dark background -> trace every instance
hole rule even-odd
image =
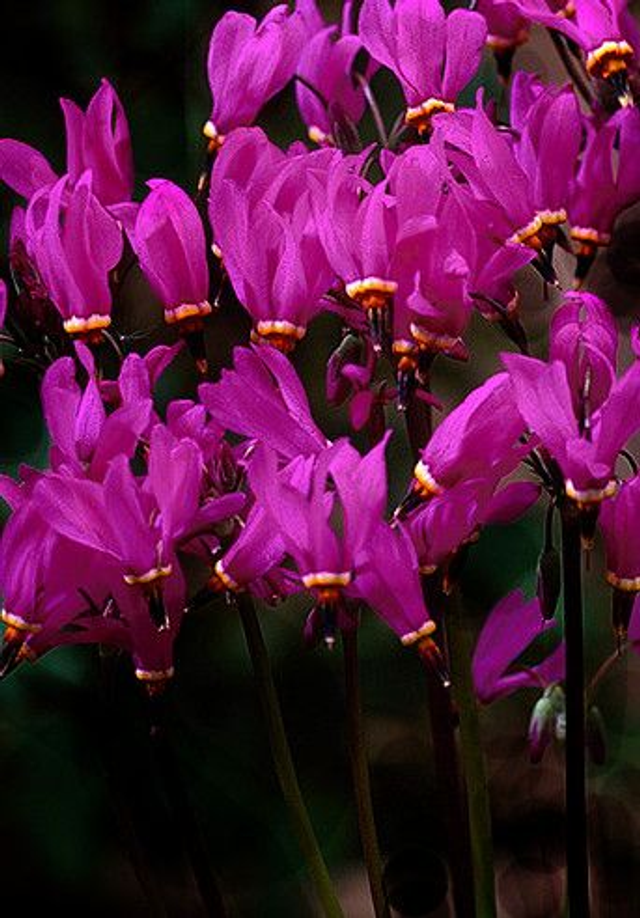
[[[0,686],[0,860],[3,864],[0,904],[25,910],[56,905],[71,915],[155,916],[164,912],[147,903],[128,856],[135,827],[169,916],[198,916],[201,911],[170,808],[149,759],[143,704],[126,661],[101,660],[93,647],[56,650],[33,667],[25,665]],[[202,158],[200,129],[210,110],[204,65],[210,29],[226,7],[196,0],[143,2],[61,0],[4,6],[0,84],[0,135],[18,138],[40,148],[60,172],[64,167],[64,130],[57,98],[66,95],[85,107],[103,75],[112,80],[124,104],[132,131],[140,200],[147,177],[166,176],[193,190]],[[276,786],[243,639],[234,611],[219,601],[187,618],[179,640],[169,728],[210,855],[237,918],[306,918],[315,914],[304,871]],[[305,602],[295,600],[262,616],[305,794],[349,918],[368,917],[345,746],[341,654],[301,646]],[[395,864],[417,850],[424,915],[443,846],[440,803],[434,793],[424,686],[418,662],[371,616],[362,628],[362,671],[374,789],[384,853]],[[494,813],[503,915],[538,918],[556,914],[561,873],[561,754],[552,748],[541,766],[529,766],[524,736],[535,693],[525,692],[483,713]],[[636,700],[640,671],[634,655],[608,679],[598,700],[611,734],[607,765],[593,769],[594,873],[603,915],[640,915],[637,887],[640,737]],[[515,525],[487,531],[473,551],[463,579],[471,629],[477,629],[493,603],[515,585],[532,592],[543,517],[537,510]],[[8,362],[0,386],[0,467],[13,475],[20,461],[45,465],[47,444],[39,409],[37,379]],[[321,318],[294,358],[309,387],[314,408],[329,437],[347,432],[344,412],[326,409],[322,397],[325,361],[341,330],[332,317]],[[498,367],[498,351],[510,348],[494,329],[476,322],[469,338],[476,359],[468,366],[439,364],[434,386],[447,405]],[[593,670],[610,647],[599,545],[589,577],[589,663]],[[209,330],[209,348],[216,365],[228,364],[232,344],[246,336],[247,322],[230,299]],[[547,320],[558,296],[545,300],[539,283],[526,272],[521,281],[533,353],[544,353]],[[261,120],[280,144],[304,134],[289,89],[266,108]],[[635,276],[616,279],[602,259],[592,280],[627,314],[635,299]],[[411,466],[400,423],[395,419],[390,464],[392,497],[401,495]],[[541,36],[518,56],[522,66],[559,76],[548,45]],[[161,387],[162,397],[194,391],[195,381],[188,365],[179,363]],[[154,307],[147,292],[135,284],[131,296],[143,313]],[[2,192],[0,217],[4,230],[13,200]],[[101,669],[112,670],[112,693],[105,697]],[[383,108],[393,115],[397,96],[383,94]],[[237,3],[236,8],[260,14],[268,7]],[[495,89],[491,61],[482,72]],[[568,284],[571,267],[568,260],[559,266]],[[0,270],[7,279],[3,245]]]

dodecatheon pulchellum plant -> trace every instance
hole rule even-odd
[[[359,17],[359,33],[362,43],[374,58],[393,72],[400,82],[407,105],[405,121],[422,133],[430,130],[431,118],[436,112],[453,112],[459,94],[477,73],[487,33],[486,21],[477,13],[456,9],[447,16],[438,0],[397,0],[393,8],[387,0],[364,0]]]
[[[238,298],[253,320],[252,339],[258,342],[270,343],[289,352],[306,333],[307,325],[323,308],[322,299],[334,281],[334,274],[320,240],[313,197],[323,193],[323,180],[311,183],[309,173],[320,165],[319,173],[327,172],[321,167],[336,154],[329,150],[296,155],[283,165],[282,175],[272,177],[272,186],[257,196],[251,188],[227,179],[216,186],[215,209],[212,213],[216,242],[221,248],[224,266]]]
[[[132,150],[129,128],[123,106],[109,80],[103,79],[99,88],[90,101],[85,113],[73,100],[61,99],[66,129],[66,172],[71,183],[77,183],[87,170],[91,170],[93,178],[93,192],[104,207],[112,207],[115,214],[124,214],[131,199],[134,183]],[[43,155],[29,145],[10,139],[1,139],[0,144],[0,179],[28,200],[41,188],[54,186],[59,177]]]
[[[26,219],[28,243],[39,273],[54,304],[63,318],[64,329],[69,334],[92,342],[101,340],[102,333],[111,323],[112,296],[109,282],[110,274],[120,261],[123,249],[123,239],[121,227],[94,195],[91,172],[87,172],[72,186],[64,175],[52,188],[40,190],[30,201]]]
[[[218,383],[202,383],[199,389],[200,399],[213,419],[225,429],[266,444],[285,460],[316,454],[330,444],[313,419],[304,386],[287,357],[274,348],[262,345],[249,348],[236,347],[233,352],[234,370],[223,369]]]
[[[539,439],[541,446],[558,465],[563,478],[565,494],[583,510],[596,511],[603,500],[613,495],[617,488],[616,461],[626,442],[640,428],[640,417],[635,409],[640,393],[640,364],[637,360],[611,387],[598,409],[592,412],[589,402],[590,392],[589,373],[581,392],[572,390],[570,370],[563,360],[554,360],[550,363],[514,354],[502,354],[502,360],[508,370],[519,411],[530,429]]]
[[[153,405],[150,397],[130,401],[108,414],[102,399],[92,356],[84,344],[76,343],[79,359],[88,378],[83,386],[77,380],[77,366],[71,358],[60,358],[46,371],[41,392],[44,415],[51,441],[50,454],[51,468],[57,472],[103,480],[112,458],[121,454],[131,458],[142,436],[150,426]]]
[[[110,594],[129,630],[136,674],[151,690],[161,688],[173,674],[172,648],[184,614],[187,591],[177,552],[204,526],[208,526],[240,510],[244,495],[229,495],[201,506],[202,464],[200,452],[196,444],[188,440],[177,441],[162,425],[157,425],[151,434],[148,458],[148,476],[142,480],[135,478],[125,456],[117,456],[111,463],[102,483],[51,475],[39,481],[34,490],[34,498],[42,516],[52,529],[69,539],[94,550],[114,572],[109,584]]]
[[[300,114],[307,127],[309,138],[320,145],[327,144],[348,148],[353,142],[354,134],[357,140],[357,126],[364,113],[366,101],[363,85],[359,82],[356,70],[356,60],[363,48],[360,38],[353,31],[353,2],[346,2],[343,8],[340,27],[332,25],[323,28],[312,37],[302,50],[297,69],[296,98]],[[370,61],[363,76],[367,81],[373,76],[376,66]]]
[[[500,3],[507,2],[514,5],[532,22],[536,22],[561,32],[584,51],[586,69],[591,76],[609,81],[618,94],[622,105],[632,104],[626,81],[627,70],[634,57],[634,48],[631,43],[636,38],[636,28],[629,28],[631,17],[627,10],[627,0],[575,0],[561,12],[557,12],[557,4],[548,0],[496,0]]]
[[[7,290],[6,285],[4,281],[0,279],[0,327],[4,327],[5,323],[6,314],[7,306]]]
[[[9,250],[8,259],[12,282],[12,292],[10,296],[8,291],[7,312],[4,318],[5,329],[20,350],[19,357],[23,356],[45,366],[62,353],[69,351],[69,340],[64,330],[62,318],[52,302],[29,249],[25,210],[16,206],[12,212],[9,233]]]
[[[202,335],[203,319],[213,311],[209,301],[209,275],[207,263],[205,234],[197,208],[185,192],[172,182],[162,179],[151,179],[147,183],[151,190],[138,211],[132,241],[142,269],[164,307],[164,319],[167,324],[175,325],[186,338],[194,356],[199,371],[204,375],[208,368]]]
[[[607,566],[606,579],[613,589],[612,600],[612,625],[619,646],[626,641],[630,619],[636,597],[640,589],[640,553],[636,539],[630,535],[634,530],[640,507],[640,477],[636,476],[621,484],[617,494],[602,507],[599,517],[599,524],[604,536]]]
[[[480,700],[487,704],[523,688],[539,688],[543,692],[533,709],[529,727],[530,756],[533,762],[539,762],[546,748],[554,737],[564,740],[564,694],[559,683],[565,679],[565,649],[563,641],[551,652],[547,651],[540,662],[524,662],[524,655],[543,634],[548,637],[555,627],[555,621],[544,622],[537,599],[527,601],[521,591],[517,590],[505,597],[490,613],[480,633],[474,652],[472,666],[475,689]]]
[[[571,189],[568,207],[569,220],[571,225],[570,236],[575,241],[577,258],[576,279],[578,283],[584,279],[595,257],[597,248],[608,246],[616,219],[623,210],[640,199],[640,162],[637,152],[640,141],[640,112],[634,107],[616,112],[604,125],[586,120],[587,139]]]
[[[254,121],[264,104],[281,90],[293,77],[308,31],[304,18],[299,11],[290,12],[285,4],[272,8],[261,22],[244,13],[229,11],[218,21],[211,36],[207,64],[208,79],[213,99],[211,114],[203,129],[211,149],[215,149],[222,144],[227,134],[235,128],[249,125]]]
[[[165,371],[180,352],[184,342],[179,341],[172,345],[158,345],[143,355],[135,353],[127,355],[122,364],[118,377],[114,379],[99,379],[101,398],[111,407],[131,404],[148,399],[152,399],[155,385]]]
[[[496,481],[514,469],[532,447],[520,441],[526,426],[517,408],[509,375],[502,372],[493,376],[472,392],[444,418],[423,450],[414,470],[414,478],[409,495],[399,509],[401,515],[418,506],[420,502],[444,493],[455,484],[466,479],[483,478]]]

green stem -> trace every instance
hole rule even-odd
[[[242,593],[235,596],[240,615],[265,717],[276,774],[304,857],[319,900],[327,918],[345,918],[320,849],[301,793],[283,721],[282,714],[266,647],[254,605],[250,597]]]
[[[566,677],[565,684],[566,706],[565,773],[567,894],[571,918],[589,918],[590,910],[587,804],[585,745],[586,741],[584,660],[584,624],[583,620],[581,523],[578,509],[567,501],[562,508],[562,549],[564,605],[564,631],[566,650]]]
[[[349,748],[360,835],[374,909],[376,918],[389,918],[390,915],[383,883],[383,866],[379,847],[372,800],[369,770],[366,752],[358,662],[358,629],[342,633],[343,643]]]
[[[447,630],[454,695],[459,713],[461,746],[468,793],[468,807],[475,887],[476,908],[479,918],[493,918],[497,915],[496,904],[490,805],[481,738],[478,710],[472,679],[470,643],[462,621],[460,605],[455,591],[451,596],[447,611]]]

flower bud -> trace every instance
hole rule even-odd
[[[545,750],[554,737],[563,741],[566,729],[565,708],[565,697],[562,687],[555,683],[546,688],[541,698],[535,703],[530,720],[528,735],[530,750],[530,756],[532,763],[537,764],[541,761]]]

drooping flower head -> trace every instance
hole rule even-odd
[[[85,113],[73,100],[60,99],[65,121],[67,162],[66,171],[71,183],[77,183],[88,169],[92,174],[92,190],[102,205],[114,208],[131,200],[134,182],[132,149],[128,122],[120,99],[109,81],[103,78],[99,88],[91,99]],[[3,138],[0,142],[0,179],[28,200],[40,189],[53,186],[59,178],[43,154],[23,142]]]
[[[393,72],[401,83],[407,106],[405,121],[422,132],[429,130],[431,118],[435,113],[453,111],[459,94],[474,76],[479,66],[487,32],[486,21],[477,13],[456,9],[447,16],[438,0],[397,0],[393,8],[387,0],[365,0],[361,9],[359,21],[359,34],[364,46],[374,58]]]
[[[619,453],[640,424],[635,407],[640,391],[640,363],[636,360],[625,373],[610,384],[605,350],[597,353],[600,370],[585,373],[573,356],[566,364],[567,352],[560,345],[559,356],[550,363],[514,354],[501,356],[509,372],[518,409],[528,426],[558,465],[565,481],[566,494],[581,508],[597,508],[602,501],[615,493],[617,486],[615,467]],[[592,396],[597,407],[591,408]],[[588,348],[583,351],[588,360]],[[575,354],[573,346],[568,352]],[[576,382],[581,388],[576,391]]]
[[[65,330],[72,335],[92,337],[111,324],[112,297],[109,282],[110,273],[120,261],[123,249],[123,240],[121,226],[105,209],[94,194],[91,173],[87,172],[71,187],[67,176],[63,176],[52,188],[44,188],[32,198],[27,213],[27,233],[30,247],[39,272],[51,299],[63,318]]]
[[[640,199],[640,163],[636,154],[640,140],[640,114],[634,106],[617,111],[605,124],[596,125],[590,121],[586,122],[587,139],[571,189],[568,207],[571,237],[575,242],[578,261],[576,276],[578,282],[585,277],[599,247],[603,247],[609,244],[616,219],[623,210]]]
[[[418,499],[427,500],[465,479],[480,478],[496,481],[515,468],[529,447],[517,443],[524,430],[524,423],[517,409],[508,375],[502,372],[493,376],[467,396],[438,426],[423,451],[414,471],[413,491]]]
[[[525,664],[522,657],[538,639],[549,634],[554,628],[554,621],[544,622],[537,599],[528,601],[518,589],[505,597],[490,613],[479,636],[473,656],[472,668],[476,692],[483,703],[488,704],[523,688],[537,688],[543,692],[533,708],[529,726],[529,748],[532,762],[537,763],[553,738],[564,739],[565,723],[564,693],[560,684],[565,679],[565,644],[561,642],[539,662]]]
[[[357,58],[363,47],[360,39],[353,31],[352,24],[353,4],[349,1],[343,6],[341,26],[327,26],[318,31],[303,48],[297,70],[296,98],[299,111],[307,127],[310,139],[317,143],[341,146],[342,135],[346,140],[363,116],[366,104],[363,87],[359,85],[353,71]],[[370,78],[376,70],[372,61],[367,68],[366,77]]]
[[[631,101],[626,84],[626,71],[634,56],[633,42],[636,36],[629,33],[626,0],[574,0],[558,9],[559,3],[550,0],[495,0],[501,5],[507,2],[515,7],[531,21],[562,32],[584,52],[586,69],[592,77],[609,80],[618,92],[621,104],[628,105]]]
[[[207,65],[208,78],[213,100],[211,114],[203,129],[213,148],[220,146],[228,133],[235,128],[252,124],[264,104],[283,88],[293,76],[307,32],[304,18],[299,11],[290,13],[286,5],[282,4],[270,10],[261,22],[246,14],[233,11],[226,12],[215,26],[210,41]]]
[[[323,308],[321,300],[335,278],[320,240],[314,197],[323,196],[328,166],[336,151],[319,150],[311,153],[295,153],[285,159],[278,173],[270,173],[266,187],[257,168],[250,173],[228,170],[223,160],[225,178],[220,182],[215,176],[219,164],[215,164],[213,188],[215,195],[210,206],[215,238],[221,250],[224,265],[238,298],[254,320],[252,336],[255,341],[270,343],[285,351],[291,350],[306,333],[308,322]]]
[[[137,677],[152,688],[163,685],[173,674],[173,645],[181,623],[186,603],[186,584],[178,553],[199,529],[238,511],[244,502],[242,494],[230,495],[202,503],[202,458],[197,445],[188,439],[178,440],[160,423],[151,432],[148,455],[148,474],[140,479],[133,474],[126,455],[113,458],[102,483],[59,475],[46,476],[35,485],[34,498],[47,525],[67,539],[93,550],[110,572],[109,591],[128,629]]]
[[[153,178],[146,183],[151,190],[140,207],[136,220],[133,241],[142,269],[163,304],[165,321],[170,324],[200,319],[211,313],[212,308],[208,301],[209,291],[209,278],[206,257],[206,244],[204,230],[197,208],[185,192],[171,181]]]

